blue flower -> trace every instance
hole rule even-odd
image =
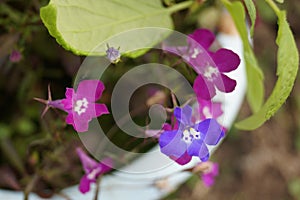
[[[177,130],[164,131],[161,135],[159,139],[159,143],[161,150],[161,152],[168,156],[179,164],[183,165],[189,162],[193,156],[199,157],[200,161],[207,161],[209,158],[209,151],[207,145],[216,145],[225,134],[223,129],[218,123],[215,119],[206,119],[199,123],[195,124],[192,123],[192,109],[190,106],[186,106],[182,108],[177,107],[174,112],[174,115],[180,124]]]
[[[113,47],[109,47],[107,44],[108,49],[106,51],[106,56],[109,61],[114,64],[118,63],[121,59],[120,60],[121,55],[119,49],[120,48],[116,49]]]

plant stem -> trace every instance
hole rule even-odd
[[[2,138],[0,141],[0,147],[4,154],[7,158],[11,165],[21,174],[25,176],[26,176],[26,171],[22,162],[22,160],[14,147],[10,139],[11,138],[5,137],[7,138]]]
[[[24,191],[24,200],[29,200],[29,195],[30,193],[34,187],[39,178],[39,177],[36,173],[26,187]]]
[[[280,9],[278,7],[273,1],[274,0],[265,0],[274,11],[277,15],[280,13]]]
[[[100,187],[101,177],[102,179],[101,175],[97,180],[96,184],[96,188],[95,193],[93,200],[98,200],[98,198]]]
[[[191,6],[193,2],[194,1],[186,1],[175,5],[168,8],[166,9],[170,12],[168,13],[173,13],[178,11],[181,10],[185,9]]]

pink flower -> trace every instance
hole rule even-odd
[[[65,99],[52,100],[50,90],[48,87],[48,100],[44,100],[39,98],[34,98],[34,99],[47,105],[42,115],[43,116],[50,107],[59,109],[64,111],[68,113],[68,115],[66,119],[66,123],[73,125],[74,129],[79,132],[84,132],[88,130],[88,126],[90,121],[94,118],[98,117],[104,114],[108,114],[109,112],[105,104],[95,103],[101,96],[104,89],[104,85],[101,81],[97,80],[84,80],[79,83],[77,88],[76,93],[73,88],[67,88],[65,93],[66,97]]]
[[[202,162],[198,164],[198,165],[194,167],[193,172],[202,172],[201,178],[203,182],[203,183],[206,187],[210,187],[215,184],[215,179],[219,174],[219,167],[218,163],[210,162],[212,161],[208,161],[206,162]]]
[[[90,186],[92,183],[96,183],[98,178],[105,173],[110,171],[112,168],[112,160],[109,158],[104,159],[100,162],[99,163],[97,162],[86,154],[81,148],[77,148],[76,150],[79,157],[83,166],[84,172],[85,170],[85,175],[81,178],[79,186],[79,189],[81,193],[85,193],[89,191],[90,190]]]
[[[64,105],[64,109],[69,113],[66,119],[66,123],[73,125],[74,129],[79,132],[84,132],[88,130],[88,125],[90,121],[94,118],[101,116],[103,114],[108,114],[109,112],[105,104],[95,103],[101,96],[104,89],[104,85],[101,81],[97,80],[84,80],[79,83],[76,93],[73,88],[67,88],[65,94],[67,99],[64,99],[60,102]]]
[[[9,58],[11,62],[15,63],[20,61],[22,57],[22,53],[21,55],[20,51],[17,50],[13,50],[11,53]]]

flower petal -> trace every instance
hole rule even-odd
[[[66,123],[72,125],[75,130],[79,132],[86,132],[88,130],[88,126],[89,122],[91,119],[85,119],[88,117],[82,117],[76,114],[74,116],[73,113],[69,113],[66,119]],[[81,115],[84,116],[84,115],[85,114]]]
[[[104,89],[105,88],[103,83],[101,81],[97,80],[84,80],[80,82],[76,91],[77,97],[78,99],[82,98],[86,98],[89,102],[94,102],[100,98]]]
[[[162,50],[163,50],[168,53],[172,53],[176,55],[181,57],[185,57],[188,53],[188,47],[186,46],[170,46],[167,44],[163,43],[162,46]]]
[[[206,49],[207,49],[211,46],[215,39],[215,37],[213,33],[210,30],[206,29],[198,29],[191,34],[189,34],[189,41],[190,43],[191,39],[192,39],[199,43],[200,45]]]
[[[165,155],[170,156],[181,157],[185,153],[187,145],[186,144],[186,143],[181,140],[181,135],[180,131],[176,130],[172,131],[167,131],[163,132],[159,138],[159,142],[160,148],[162,153],[167,154]]]
[[[187,153],[191,156],[195,156],[199,157],[202,161],[204,161],[208,160],[209,156],[209,151],[205,143],[201,140],[195,140],[188,146],[187,151]]]
[[[97,168],[99,164],[93,159],[88,156],[82,149],[78,147],[79,148],[76,148],[77,155],[78,155],[80,159],[84,170],[86,174],[90,173],[93,169]]]
[[[216,119],[223,114],[222,108],[222,104],[218,102],[213,102],[209,100],[209,101],[202,99],[198,98],[198,105],[199,103],[198,111],[200,115],[200,120],[204,120],[209,118],[213,118]]]
[[[113,160],[110,158],[106,158],[102,159],[100,163],[99,163],[102,169],[101,170],[101,174],[105,173],[111,170],[113,166]]]
[[[90,184],[93,182],[87,178],[87,175],[85,175],[81,178],[79,186],[79,191],[84,194],[85,193],[89,191],[90,189]]]
[[[201,75],[198,75],[194,82],[193,88],[198,98],[205,99],[205,100],[209,100],[216,95],[216,92],[213,84],[209,81],[205,81]]]
[[[66,98],[61,101],[64,106],[65,110],[72,110],[73,103],[71,102],[73,102],[73,98],[74,92],[73,88],[66,88],[66,90],[65,94]]]
[[[192,112],[192,108],[191,107],[187,105],[188,106],[182,107],[184,108],[176,107],[174,111],[174,115],[179,122],[184,125],[190,125],[191,123]]]
[[[240,59],[238,55],[232,51],[231,50],[222,48],[223,49],[220,49],[216,52],[212,54],[212,57],[220,72],[229,72],[234,70],[238,67],[240,63]]]
[[[220,78],[219,76],[218,78],[214,80],[214,83],[218,89],[219,90],[226,93],[232,92],[235,88],[236,84],[236,81],[223,74],[220,74]]]
[[[215,119],[207,119],[198,124],[197,131],[201,132],[201,135],[202,139],[206,144],[211,145],[216,145],[225,134],[221,127]]]
[[[178,158],[174,156],[170,156],[170,158],[176,162],[181,165],[184,165],[190,162],[192,158],[193,157],[187,154],[189,153],[185,152],[182,156]]]
[[[100,104],[96,103],[95,105],[94,103],[95,112],[96,116],[94,117],[98,117],[104,114],[109,114],[109,112],[105,104]]]

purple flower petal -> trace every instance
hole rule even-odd
[[[203,47],[206,49],[207,49],[211,46],[215,39],[215,37],[213,33],[210,30],[206,29],[199,29],[190,34],[189,35],[189,39],[190,37],[189,42],[191,42],[191,39],[195,40],[198,43]]]
[[[169,156],[174,156],[178,158],[184,155],[187,146],[186,143],[181,140],[181,136],[180,131],[176,130],[174,131],[166,131],[162,133],[159,139],[159,143],[162,154],[163,153]]]
[[[212,54],[212,57],[220,72],[229,72],[236,69],[238,67],[240,63],[240,59],[238,55],[232,51],[227,49],[221,48],[223,49],[220,49],[216,52]]]
[[[236,81],[223,74],[220,74],[220,78],[217,78],[214,82],[216,86],[220,91],[228,93],[233,91],[234,90],[236,85]]]
[[[79,191],[84,194],[90,190],[90,184],[94,181],[89,180],[87,177],[87,175],[85,175],[81,178],[79,186]]]
[[[96,103],[95,105],[94,103],[95,112],[96,116],[94,117],[98,117],[104,114],[109,114],[109,112],[105,104],[100,104]]]
[[[185,152],[182,156],[178,158],[173,156],[170,156],[170,158],[176,162],[181,165],[184,165],[190,162],[192,158],[193,157],[187,154],[189,153]]]
[[[196,156],[200,158],[203,162],[204,161],[208,160],[209,156],[209,151],[205,143],[201,140],[194,140],[190,145],[187,150],[187,153],[192,156]]]
[[[65,110],[72,110],[73,105],[72,101],[73,103],[73,98],[74,92],[73,88],[66,88],[66,90],[65,94],[66,98],[62,100],[62,102],[64,106]]]
[[[84,171],[88,174],[89,173],[94,169],[98,167],[98,163],[87,155],[81,148],[76,148],[76,151],[80,159],[83,166]]]
[[[193,88],[198,98],[205,99],[205,100],[209,100],[216,95],[216,92],[213,84],[209,81],[205,81],[201,75],[198,75],[194,82]]]
[[[88,101],[89,102],[94,102],[100,98],[104,89],[105,88],[103,83],[101,81],[97,80],[84,80],[80,82],[76,91],[77,97],[78,99],[82,98],[86,98]]]
[[[182,108],[178,107],[176,107],[174,111],[174,115],[178,121],[184,125],[190,125],[191,121],[192,113],[192,108],[190,106],[186,106]]]
[[[113,165],[113,160],[110,158],[103,158],[105,159],[101,160],[100,164],[102,169],[101,172],[101,174],[108,172],[112,169]]]
[[[187,55],[188,51],[188,47],[186,46],[168,46],[168,45],[163,43],[162,46],[162,48],[165,52],[172,53],[178,56],[183,57]]]
[[[221,127],[215,119],[207,119],[198,124],[197,130],[202,133],[201,135],[202,139],[206,144],[211,145],[216,145],[225,134]]]
[[[75,114],[76,115],[72,115],[73,122],[72,120],[71,123],[68,123],[69,120],[68,119],[72,117],[68,117],[71,115],[69,114],[66,120],[67,123],[73,125],[73,128],[78,132],[84,132],[88,131],[89,126],[88,125],[91,120],[91,118],[89,118],[79,117],[79,116]]]
[[[214,183],[215,182],[214,177],[213,177],[209,175],[203,174],[202,176],[202,180],[205,186],[207,187],[211,187]]]

